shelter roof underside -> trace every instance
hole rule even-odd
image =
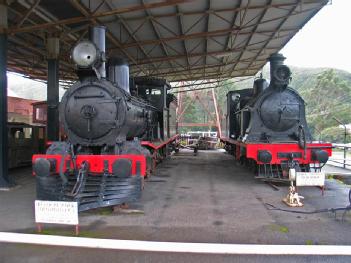
[[[26,75],[32,78],[46,80],[47,76],[47,53],[46,48],[47,38],[52,36],[60,38],[60,80],[75,80],[74,66],[70,59],[71,48],[81,39],[87,38],[89,25],[103,25],[107,27],[107,57],[117,56],[126,58],[129,62],[131,74],[135,76],[149,75],[149,76],[165,78],[169,81],[179,81],[203,79],[225,79],[234,77],[255,75],[263,66],[271,54],[279,51],[328,1],[324,0],[287,0],[283,1],[271,0],[196,0],[192,1],[182,0],[153,1],[143,0],[132,0],[124,1],[110,0],[82,1],[72,0],[59,1],[49,0],[20,0],[8,2],[8,70]]]

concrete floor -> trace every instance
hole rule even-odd
[[[146,184],[141,200],[130,207],[144,212],[134,214],[112,213],[108,210],[81,213],[80,219],[82,236],[105,238],[164,241],[266,244],[310,244],[351,245],[351,211],[345,218],[345,222],[341,222],[341,211],[336,216],[332,213],[312,214],[299,214],[268,210],[265,203],[271,204],[277,207],[288,209],[281,201],[287,193],[287,186],[278,186],[279,191],[260,181],[255,180],[253,174],[233,162],[233,157],[219,151],[200,151],[197,157],[190,152],[181,152],[159,166],[157,172]],[[246,262],[262,261],[267,262],[350,262],[351,258],[339,257],[283,257],[192,255],[95,250],[8,244],[0,244],[0,262],[68,262],[80,260],[84,262],[109,261],[142,262],[231,262],[235,261]],[[29,168],[12,171],[20,187],[9,192],[0,192],[0,231],[11,231],[25,233],[35,233],[33,206],[35,195],[35,180],[31,176]],[[336,207],[344,207],[348,205],[348,193],[349,187],[335,180],[327,180],[327,189],[323,197],[319,188],[313,187],[300,188],[299,193],[305,197],[305,206],[298,211],[313,211],[317,209]],[[51,234],[70,235],[70,227],[49,225],[44,228]]]

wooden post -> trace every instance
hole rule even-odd
[[[80,231],[79,227],[79,223],[78,225],[75,225],[75,235],[78,236],[79,236],[79,231],[80,233],[79,229]]]
[[[37,223],[37,231],[38,233],[42,233],[42,224],[41,223]]]

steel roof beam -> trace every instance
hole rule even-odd
[[[228,34],[228,33],[232,34],[243,35],[249,35],[252,33],[249,31],[245,32],[241,31],[248,28],[234,28],[230,27],[232,28],[211,31],[209,32],[202,32],[190,34],[186,35],[187,34],[182,34],[177,36],[171,37],[161,38],[153,40],[143,40],[143,41],[127,43],[123,44],[123,48],[128,48],[143,45],[161,44],[167,42],[185,40],[201,38],[206,38],[210,37],[223,36]],[[263,31],[258,31],[255,33],[260,34],[268,34],[272,33],[272,30],[261,30]],[[290,29],[285,29],[280,32],[286,32],[297,31],[301,28],[288,28]],[[253,27],[255,25],[253,25],[249,27]]]
[[[201,56],[202,57],[207,55],[218,56],[223,55],[230,54],[234,52],[240,52],[246,48],[247,47],[259,44],[264,43],[267,41],[265,40],[257,42],[248,45],[244,45],[227,51],[220,50],[222,51],[216,51],[197,53],[192,53],[188,54],[189,57],[197,57]],[[151,60],[147,59],[141,60],[138,61],[138,65],[146,64],[150,63],[166,61],[171,60],[180,59],[186,57],[186,54],[181,54],[183,55],[178,55],[166,57],[152,57]],[[254,51],[256,49],[250,49],[250,51]],[[282,37],[286,37],[283,35],[279,36]]]
[[[121,17],[117,14],[115,16],[117,17],[122,25],[128,33],[133,39],[137,44],[139,41],[135,35],[136,33],[141,27],[137,27],[139,28],[133,32],[131,32],[130,28],[128,26]],[[147,53],[143,47],[144,46],[138,45],[139,49],[142,51],[146,58],[150,58]],[[113,10],[112,6],[106,1],[105,3],[111,11],[112,10]],[[156,68],[156,67],[153,63],[154,68]],[[122,52],[126,53],[123,51],[122,51]]]
[[[203,87],[192,89],[182,90],[171,92],[174,94],[188,92],[203,90],[214,89],[221,87],[223,87],[231,85],[235,85],[235,83],[242,82],[247,80],[252,79],[252,75],[251,77],[245,78],[230,82],[226,83],[219,84],[215,86],[207,87]]]
[[[187,63],[187,67],[190,72],[191,72],[190,64],[190,60],[188,56],[188,51],[185,39],[183,39],[183,45],[184,51],[186,55]],[[182,16],[178,16],[178,18],[180,29],[181,35],[184,35],[184,28],[182,18],[183,20]],[[179,12],[179,8],[180,7],[176,6],[177,12]]]
[[[215,71],[206,71],[204,75],[202,71],[194,72],[189,76],[190,75],[185,75],[185,77],[199,77],[204,76],[204,78],[206,78],[210,75],[211,79],[216,79],[220,78],[218,75],[218,71],[214,70]],[[169,77],[167,78],[175,77],[179,78],[183,76],[183,74],[171,74],[168,76],[162,76],[165,77]],[[231,72],[231,70],[225,70],[220,73],[222,74],[230,74]],[[262,67],[258,67],[250,69],[250,71],[255,71],[261,68]],[[242,69],[237,71],[240,72],[240,75],[244,73],[246,69]],[[252,73],[248,73],[247,75],[254,75],[254,73],[250,72]]]
[[[190,87],[197,86],[202,86],[215,83],[221,82],[226,80],[227,79],[223,79],[219,80],[211,81],[203,82],[206,80],[202,80],[200,83],[196,83],[196,81],[193,82],[193,84],[190,84],[178,86],[172,86],[172,90],[180,88]]]
[[[202,72],[198,73],[193,73],[193,75],[184,77],[181,75],[173,75],[169,77],[170,82],[181,81],[192,80],[209,79],[211,80],[218,79],[218,72],[214,71],[215,72],[208,72],[205,76]],[[231,71],[227,70],[229,71],[223,71],[222,74],[223,78],[229,78],[230,73]],[[244,71],[244,70],[240,71],[238,71],[238,75],[232,77],[239,77],[244,75],[242,75]],[[251,73],[247,73],[246,76],[252,76],[255,74]]]
[[[32,13],[42,20],[48,23],[52,22],[57,20],[57,17],[40,7],[40,5],[36,5],[38,6],[32,10]],[[30,9],[31,6],[24,0],[18,0],[18,3],[24,7],[28,9]],[[56,27],[51,30],[54,30],[56,34],[58,30],[62,28],[66,32],[69,28],[66,26],[62,26],[60,27],[56,26]],[[27,33],[36,34],[43,34],[43,32],[42,31],[34,30],[36,31],[29,32]],[[71,34],[69,36],[72,40],[76,40],[78,38],[77,37]],[[33,24],[33,26],[37,25],[37,23],[27,18],[27,22],[28,21]],[[17,16],[18,14],[21,19],[23,17],[22,13],[18,12],[17,11],[12,9],[12,10],[17,12]]]
[[[166,71],[155,74],[150,74],[150,76],[163,76],[173,74],[177,74],[184,73],[182,74],[189,72],[186,70],[177,70],[173,71]],[[223,64],[218,63],[218,64],[209,65],[194,67],[196,68],[192,68],[193,72],[195,72],[198,70],[205,70],[213,68],[217,68],[221,66]],[[264,64],[266,61],[266,59],[262,60],[256,60],[256,62],[262,63],[264,66]],[[237,62],[232,62],[225,65],[226,66],[227,66],[235,64]],[[252,62],[250,61],[252,60],[248,61],[247,62],[248,63]],[[242,61],[242,63],[244,63],[247,61]]]
[[[291,13],[290,11],[288,15],[281,16],[277,18],[265,20],[265,22],[267,21],[269,22],[275,20],[279,20],[283,19],[285,22],[291,15],[295,15],[303,13],[313,11],[311,10],[316,10],[316,7],[307,9],[305,10],[295,11],[296,8],[298,6],[302,3],[298,2],[293,5],[295,8],[291,9]],[[259,56],[259,55],[270,42],[271,39],[272,41],[272,35],[266,40],[261,42],[264,43],[263,47],[260,49],[257,56]],[[324,6],[327,1],[327,0],[323,1],[320,1],[317,3],[321,3],[321,7],[319,7],[317,11]],[[276,31],[274,29],[272,32],[274,37]],[[285,35],[283,36],[281,35],[277,37],[279,38],[286,37]],[[235,71],[235,67],[238,65],[234,65],[233,69],[233,73]],[[253,36],[251,36],[248,42],[245,43],[249,43],[252,37]],[[257,26],[261,23],[257,24],[257,25],[255,29],[257,29]],[[235,60],[231,60],[234,61],[238,61],[236,58]],[[281,26],[277,27],[280,28],[281,28]],[[252,34],[255,32],[254,30]],[[282,29],[281,31],[278,32],[282,32]],[[267,11],[266,9],[265,12]]]
[[[189,81],[199,80],[206,79],[217,79],[218,77],[218,73],[211,75],[207,75],[206,77],[200,76],[192,77],[194,76],[189,76],[186,78],[180,78],[176,76],[177,78],[170,79],[169,81],[172,82]],[[239,75],[234,76],[230,76],[227,72],[226,74],[221,75],[221,78],[229,78],[240,77],[251,76],[251,77],[255,74],[250,74],[246,73],[244,76],[244,73]],[[239,73],[240,71],[241,70],[237,71]]]
[[[151,25],[155,34],[156,34],[157,38],[160,39],[161,37],[161,35],[157,29],[153,21],[153,19],[149,19]],[[164,43],[162,42],[161,41],[161,46],[163,51],[166,56],[170,56],[169,55],[168,51]],[[145,12],[148,17],[150,17],[151,16],[148,10],[143,11]],[[170,61],[168,61],[169,65],[172,66],[173,66],[172,62]],[[144,4],[145,4],[144,0],[141,0],[143,5]]]
[[[251,62],[248,66],[248,68],[254,63],[257,58],[267,46],[269,43],[275,36],[277,32],[281,32],[280,30],[281,28],[290,16],[291,15],[295,12],[296,8],[300,5],[298,4],[297,3],[294,9],[293,7],[287,16],[278,26],[264,45],[259,51],[257,54],[257,56],[253,58]],[[317,10],[313,13],[312,17],[313,16],[325,5],[323,3],[319,8],[314,8]]]
[[[65,41],[62,47],[60,59],[66,63],[62,68],[61,77],[74,79],[73,66],[69,59],[70,47],[85,34],[89,21],[98,24],[110,24],[93,17],[100,16],[105,17],[104,21],[114,21],[116,26],[117,19],[123,19],[120,25],[123,32],[124,40],[112,32],[108,32],[107,37],[111,46],[117,48],[129,59],[131,67],[130,72],[138,75],[142,71],[146,74],[157,77],[164,76],[174,80],[205,79],[215,79],[229,76],[228,69],[240,70],[231,72],[232,76],[254,74],[265,62],[267,54],[278,51],[318,10],[326,4],[327,0],[291,0],[271,3],[248,1],[248,5],[238,5],[240,0],[235,0],[229,8],[221,8],[215,0],[206,0],[200,9],[187,9],[186,0],[172,0],[155,2],[148,4],[142,5],[142,0],[136,1],[135,5],[116,10],[110,1],[110,9],[105,9],[107,0],[100,0],[91,11],[85,1],[71,0],[72,5],[79,5],[85,10],[76,17],[71,18],[54,10],[50,12],[42,7],[38,0],[18,0],[9,6],[9,11],[12,12],[9,33],[20,24],[19,30],[25,29],[23,34],[10,34],[9,39],[13,45],[8,52],[14,55],[9,57],[9,69],[22,67],[26,69],[33,68],[29,71],[32,77],[44,78],[42,73],[45,59],[45,39],[47,35],[59,36],[61,40]],[[298,23],[298,28],[294,22],[277,27],[282,21],[290,17]],[[158,9],[155,16],[149,9],[156,8],[157,4],[175,7]],[[141,26],[137,21],[136,29],[127,21],[136,21],[143,18]],[[271,47],[275,38],[280,38],[278,48]],[[140,32],[148,29],[148,35],[141,37]],[[248,14],[245,19],[238,19],[244,12]],[[39,29],[34,31],[25,31],[30,27]],[[269,16],[263,14],[267,10],[271,11]],[[83,18],[82,22],[74,22],[78,18]],[[175,17],[166,22],[165,17]],[[189,24],[183,24],[183,16]],[[302,6],[292,11],[291,7]],[[70,27],[72,23],[82,23]],[[134,10],[140,13],[127,13]],[[213,21],[215,30],[211,31]],[[257,37],[256,43],[250,43]],[[285,9],[284,15],[279,14]],[[167,34],[162,37],[165,29]],[[60,19],[62,14],[66,19]],[[143,27],[148,22],[148,28]],[[134,46],[139,53],[134,52]],[[236,39],[233,47],[232,40]],[[248,9],[255,12],[248,13]],[[262,29],[259,25],[266,25]],[[109,49],[112,54],[114,49]],[[305,13],[301,16],[295,16]]]
[[[264,9],[264,10],[261,14],[258,20],[258,24],[257,22],[256,24],[248,39],[246,41],[243,49],[240,54],[239,59],[235,60],[237,61],[232,68],[233,73],[234,72],[242,57],[246,50],[246,45],[247,47],[250,43],[252,38],[261,22],[266,14],[266,13],[268,9]],[[272,1],[273,0],[269,0],[268,4],[266,1],[266,5],[271,5]]]
[[[233,41],[232,34],[228,34],[225,50],[231,49],[233,46]],[[231,28],[235,29],[236,27],[236,22],[239,12],[236,12],[234,16],[232,21]],[[228,62],[228,57],[223,57],[223,59],[222,61],[224,65],[223,66],[225,66]],[[242,0],[240,0],[237,5],[236,8],[239,8],[241,6],[242,2]],[[222,67],[219,69],[221,72],[222,68]],[[230,43],[230,40],[232,40],[232,43]],[[239,33],[241,32],[237,32],[237,34]],[[231,44],[230,46],[228,45]]]
[[[251,60],[251,63],[247,66],[249,67],[260,54],[268,44],[273,38],[275,35],[275,31],[266,42],[258,52],[256,56]],[[294,8],[291,9],[285,19],[283,19],[281,23],[279,23],[278,27],[276,29],[278,32],[279,30],[285,22],[290,16],[294,11],[297,7],[298,5],[297,3]]]
[[[122,45],[120,41],[116,38],[109,32],[107,32],[106,35],[113,44],[121,49],[122,52],[135,64],[137,64],[137,61],[126,51],[122,48]],[[70,0],[71,4],[86,17],[90,17],[92,16],[90,11],[86,10],[78,1],[74,0]],[[99,23],[96,18],[91,18],[92,22],[95,24],[99,24]],[[144,70],[138,66],[137,67],[142,71]]]
[[[66,25],[89,21],[93,19],[109,16],[112,16],[117,14],[121,14],[138,11],[148,9],[158,8],[162,7],[171,6],[192,1],[193,0],[170,0],[161,2],[154,3],[150,3],[142,5],[137,5],[121,8],[117,8],[110,11],[91,14],[89,16],[85,16],[70,18],[52,22],[46,23],[30,26],[19,28],[14,27],[8,29],[7,32],[10,34],[27,32],[31,32],[36,30],[49,28],[62,25]],[[74,0],[75,4],[81,5],[80,1]]]
[[[168,17],[181,16],[183,16],[200,15],[205,13],[203,11],[199,11],[181,12],[177,11],[176,13],[170,13],[158,15],[153,15],[152,18],[156,19]],[[296,4],[296,2],[294,3],[285,3],[273,4],[268,6],[264,5],[255,5],[249,6],[249,9],[255,9],[276,8],[281,8],[288,7],[292,6]],[[208,11],[210,12],[214,12],[218,13],[225,12],[237,12],[245,8],[238,8],[228,8],[212,10]],[[297,3],[306,4],[314,4],[321,3],[321,0],[297,0]],[[146,18],[143,16],[139,16],[141,17],[133,17],[127,18],[124,20],[129,21],[142,20]],[[324,2],[328,2],[330,0],[324,0]]]
[[[206,32],[209,32],[210,22],[211,13],[209,12],[211,9],[211,0],[207,0],[207,15],[206,28]],[[205,51],[206,55],[204,57],[204,64],[207,65],[208,51],[209,38],[207,36],[205,39],[206,44],[205,45]],[[203,73],[205,76],[206,72],[206,68],[204,67],[203,67]],[[194,63],[195,65],[198,63]]]
[[[17,22],[16,27],[16,28],[20,28],[22,25],[33,11],[39,4],[41,0],[38,0],[31,5],[31,6],[19,21]]]
[[[27,54],[29,54],[31,53],[27,50],[31,50],[32,52],[32,54],[37,54],[37,59],[41,58],[43,61],[46,55],[45,51],[41,50],[38,48],[33,46],[27,41],[22,40],[16,37],[10,37],[12,38],[8,41],[16,44],[13,46],[20,46],[24,49],[26,50]],[[62,64],[67,67],[71,67],[73,70],[73,64],[68,61],[65,60],[65,57],[61,56],[60,57],[61,64]],[[12,45],[9,47],[12,48]],[[12,57],[8,58],[11,59]]]

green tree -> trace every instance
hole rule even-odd
[[[301,94],[304,98],[307,104],[306,109],[306,114],[308,122],[311,127],[311,130],[321,131],[322,134],[324,134],[330,138],[334,135],[337,139],[339,133],[337,129],[327,129],[337,126],[337,123],[334,118],[340,119],[343,123],[350,123],[351,121],[350,116],[351,106],[351,92],[350,83],[338,76],[335,71],[331,69],[332,70],[326,70],[317,76],[317,84],[308,90],[308,88],[301,90]]]
[[[338,126],[334,126],[336,127],[331,127],[324,129],[321,133],[321,138],[322,140],[331,142],[338,143],[344,142],[344,129]],[[349,134],[346,138],[346,143],[351,143],[351,140]]]
[[[207,118],[205,121],[203,116],[207,116],[207,114],[203,109],[199,102],[191,97],[192,94],[189,93],[184,96],[183,103],[184,107],[186,107],[182,120],[182,122],[187,123],[202,123],[207,122]],[[181,133],[185,133],[189,131],[195,130],[200,131],[206,131],[209,129],[206,127],[181,127],[180,130]]]
[[[217,101],[219,109],[222,114],[226,114],[227,108],[227,98],[226,96],[228,92],[233,90],[237,90],[238,88],[234,83],[233,85],[232,80],[227,80],[223,82],[222,86],[217,87],[215,90],[216,98],[217,96]]]

